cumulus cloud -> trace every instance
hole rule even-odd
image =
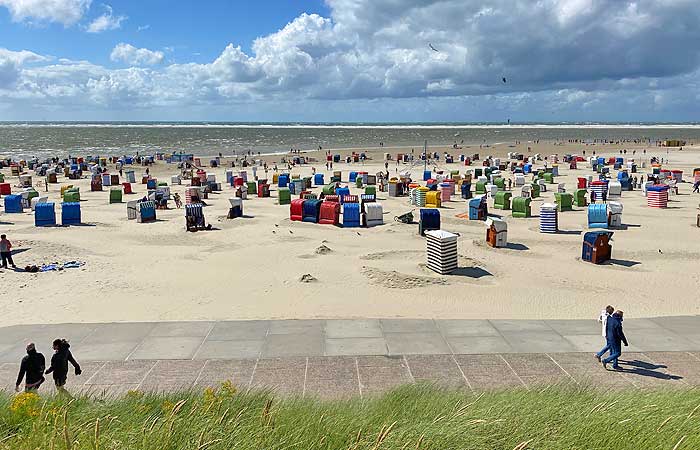
[[[0,0],[0,6],[6,7],[9,11],[14,21],[21,22],[25,21],[52,22],[60,23],[66,26],[72,25],[78,22],[89,8],[92,0]]]
[[[11,51],[4,48],[0,48],[0,88],[9,87],[15,83],[19,76],[21,67],[25,64],[49,61],[50,58],[26,50],[20,51]]]
[[[111,52],[110,58],[112,61],[119,62],[124,62],[133,65],[153,65],[160,64],[164,58],[164,53],[161,51],[155,51],[144,48],[137,48],[129,44],[123,43],[118,43]]]
[[[471,105],[491,105],[516,110],[545,102],[553,108],[586,108],[590,110],[620,97],[665,108],[682,98],[697,100],[700,58],[700,2],[689,0],[491,0],[476,2],[452,0],[327,0],[331,15],[302,14],[280,30],[256,39],[249,53],[233,43],[226,46],[218,57],[206,64],[182,63],[159,67],[110,70],[87,63],[54,64],[28,69],[13,69],[15,84],[21,88],[10,95],[32,95],[46,102],[59,102],[73,94],[76,102],[92,102],[96,105],[224,105],[236,102],[326,101],[330,102],[388,100],[435,99],[469,99]],[[114,48],[110,59],[134,66],[152,66],[163,63],[163,53],[121,43]]]
[[[126,16],[114,16],[112,7],[108,5],[104,5],[106,12],[92,21],[85,30],[90,33],[99,33],[112,30],[119,29],[121,25],[127,18]]]

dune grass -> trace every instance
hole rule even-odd
[[[219,389],[166,395],[131,392],[120,398],[76,398],[40,397],[33,394],[0,395],[0,447],[15,449],[243,449],[374,449],[644,449],[700,449],[700,390],[602,392],[583,388],[551,387],[538,390],[515,389],[478,395],[418,385],[406,386],[376,398],[335,401],[276,397],[266,392],[238,393],[231,384],[225,383]]]

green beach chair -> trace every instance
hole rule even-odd
[[[122,201],[122,190],[121,188],[117,189],[112,188],[114,189],[110,189],[109,202],[110,204],[115,203],[121,203]]]
[[[281,205],[286,205],[291,204],[291,194],[289,190],[289,188],[285,187],[278,189],[278,204]]]
[[[565,211],[572,211],[573,197],[571,193],[554,193],[555,199],[557,206],[558,211],[562,212]]]
[[[511,203],[512,193],[504,191],[498,191],[494,198],[494,209],[508,210],[511,209]]]
[[[517,197],[512,199],[512,217],[517,218],[527,218],[531,217],[531,198]]]

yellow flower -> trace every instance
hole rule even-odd
[[[40,404],[40,398],[35,392],[24,392],[14,397],[10,406],[10,409],[13,414],[19,417],[37,417],[40,413],[39,402]]]
[[[129,399],[138,399],[142,398],[144,394],[141,391],[137,390],[129,390],[126,394],[126,398]]]

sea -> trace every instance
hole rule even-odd
[[[422,148],[425,142],[430,146],[485,144],[489,145],[539,140],[544,141],[564,141],[575,139],[587,142],[599,141],[684,139],[691,143],[700,142],[700,123],[517,123],[509,124],[483,123],[253,123],[200,122],[0,122],[0,156],[16,158],[41,158],[72,155],[97,155],[101,156],[147,154],[158,152],[181,152],[204,156],[222,154],[226,156],[241,155],[250,151],[256,153],[285,153],[291,149],[307,150],[318,149],[357,149],[377,147],[382,143],[386,147],[409,147]]]

